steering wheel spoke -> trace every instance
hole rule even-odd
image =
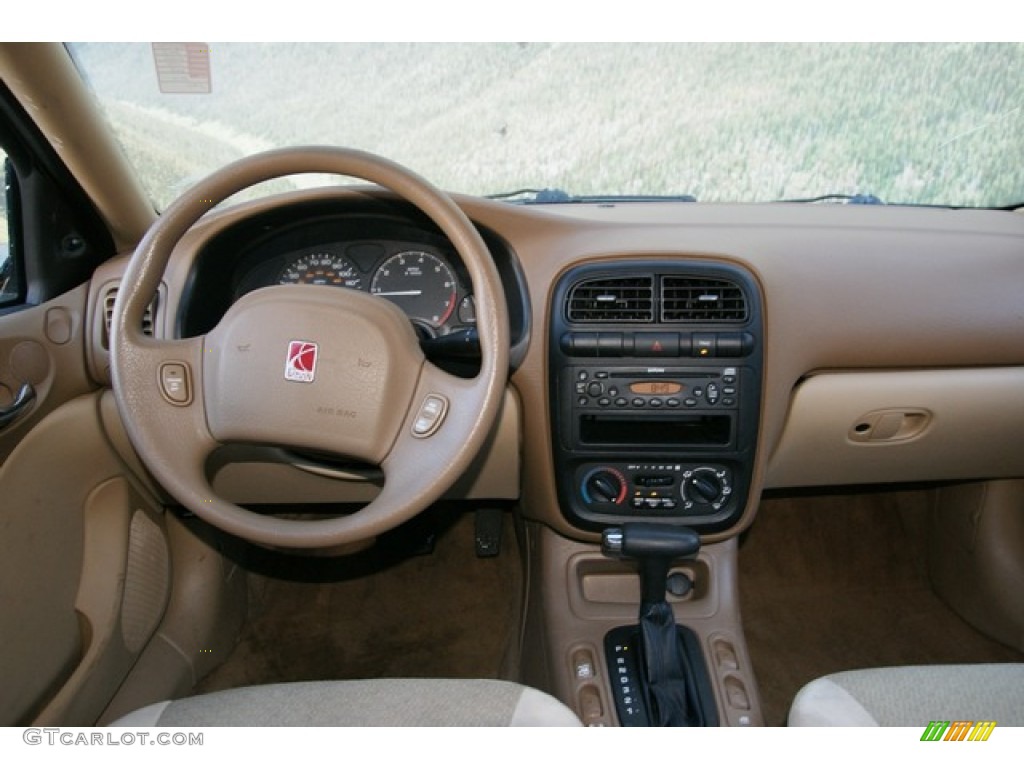
[[[204,500],[213,498],[204,470],[207,457],[219,444],[208,430],[202,384],[203,359],[205,350],[204,338],[157,341],[140,337],[130,348],[115,347],[112,369],[114,387],[121,407],[130,409],[137,417],[126,422],[130,437],[141,455],[159,455],[162,459],[159,473],[168,491],[177,497],[184,491]]]
[[[481,409],[481,399],[488,396],[477,379],[461,379],[448,373],[427,361],[424,366],[405,421],[388,456],[382,463],[386,481],[382,496],[390,491],[419,498],[425,495],[440,495],[457,479],[463,467],[474,458],[476,450],[463,442],[463,436],[481,427],[481,416],[490,410],[490,403]],[[495,396],[502,397],[503,390]]]

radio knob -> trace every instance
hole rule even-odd
[[[581,490],[584,499],[587,503],[604,504],[620,504],[625,499],[626,491],[626,482],[621,473],[611,469],[596,469],[588,474],[584,479]]]
[[[682,492],[684,497],[695,504],[710,505],[720,501],[723,495],[723,485],[716,472],[709,468],[702,468],[694,471],[691,476],[685,479],[682,485]]]

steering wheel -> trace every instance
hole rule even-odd
[[[309,147],[266,152],[234,162],[200,182],[165,210],[137,247],[118,291],[111,328],[111,366],[114,395],[127,432],[140,458],[169,494],[212,526],[260,544],[288,548],[318,548],[367,540],[413,517],[439,498],[470,465],[494,424],[503,396],[508,373],[509,321],[500,279],[487,249],[472,223],[447,195],[416,174],[392,162],[364,152],[330,147]],[[425,359],[407,316],[391,302],[367,294],[325,286],[283,285],[253,291],[233,304],[215,328],[203,337],[159,341],[142,335],[141,321],[176,244],[199,218],[228,196],[262,181],[297,173],[329,173],[358,178],[383,186],[427,215],[448,237],[468,268],[474,288],[481,353],[480,372],[470,380],[449,375]],[[326,452],[362,460],[382,468],[385,482],[377,498],[349,516],[312,520],[284,519],[253,513],[217,496],[207,476],[206,463],[212,451],[229,441],[266,444]]]

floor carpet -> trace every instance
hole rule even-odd
[[[199,683],[196,693],[263,683],[320,679],[348,679],[390,677],[500,677],[508,674],[509,649],[518,629],[521,571],[509,514],[504,515],[505,542],[499,557],[477,558],[474,548],[474,514],[440,513],[418,531],[405,531],[402,542],[394,537],[380,541],[374,549],[357,556],[330,559],[277,557],[265,553],[246,566],[271,574],[250,576],[250,615],[236,649],[223,664]],[[429,538],[434,541],[432,554],[408,554]]]
[[[930,494],[924,489],[881,493],[767,498],[739,548],[741,606],[744,627],[768,725],[783,725],[793,697],[804,683],[822,675],[846,669],[911,664],[1024,661],[1024,655],[984,636],[963,621],[932,592],[927,578],[924,538]]]

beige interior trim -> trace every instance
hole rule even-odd
[[[1003,480],[957,485],[940,489],[928,528],[928,564],[931,581],[936,593],[965,619],[981,631],[1007,645],[1024,651],[1024,549],[1024,480]]]
[[[1,634],[0,675],[5,687],[0,700],[0,724],[34,723],[52,725],[92,725],[128,671],[137,654],[127,649],[121,621],[125,588],[133,592],[128,607],[134,621],[126,636],[135,650],[151,634],[166,599],[158,579],[145,568],[133,571],[131,584],[126,586],[132,541],[131,518],[141,513],[162,530],[155,504],[142,487],[135,484],[101,428],[100,394],[83,395],[61,406],[40,422],[0,468],[0,526],[4,533],[5,552],[0,561],[0,603],[3,607],[4,630]],[[148,525],[147,535],[137,544],[144,549],[161,544]]]
[[[1019,476],[1024,474],[1024,451],[1020,450],[1024,424],[1024,367],[842,373],[825,373],[811,376],[796,388],[780,446],[769,460],[766,487],[813,486]]]
[[[163,581],[156,581],[156,590],[147,590],[142,599],[152,603],[145,610],[155,619],[134,638],[123,624],[126,614],[123,609],[128,583],[130,542],[133,513],[141,508],[141,501],[124,478],[114,477],[99,486],[88,496],[83,513],[84,520],[83,561],[75,608],[84,629],[84,653],[71,676],[54,698],[34,721],[36,725],[92,725],[114,695],[131,668],[141,649],[155,630],[169,598],[169,572]],[[166,548],[161,517],[153,510],[140,512],[159,526],[160,540],[157,545]]]
[[[177,517],[170,515],[165,519],[172,560],[173,578],[169,602],[161,624],[113,699],[97,721],[101,725],[108,724],[122,715],[154,702],[186,696],[201,679],[225,660],[234,648],[247,613],[247,572],[198,537]]]
[[[111,133],[91,93],[82,87],[82,81],[67,50],[59,43],[11,43],[0,46],[0,75],[50,142],[55,151],[84,189],[109,227],[118,250],[133,248],[156,217],[148,196]]]

